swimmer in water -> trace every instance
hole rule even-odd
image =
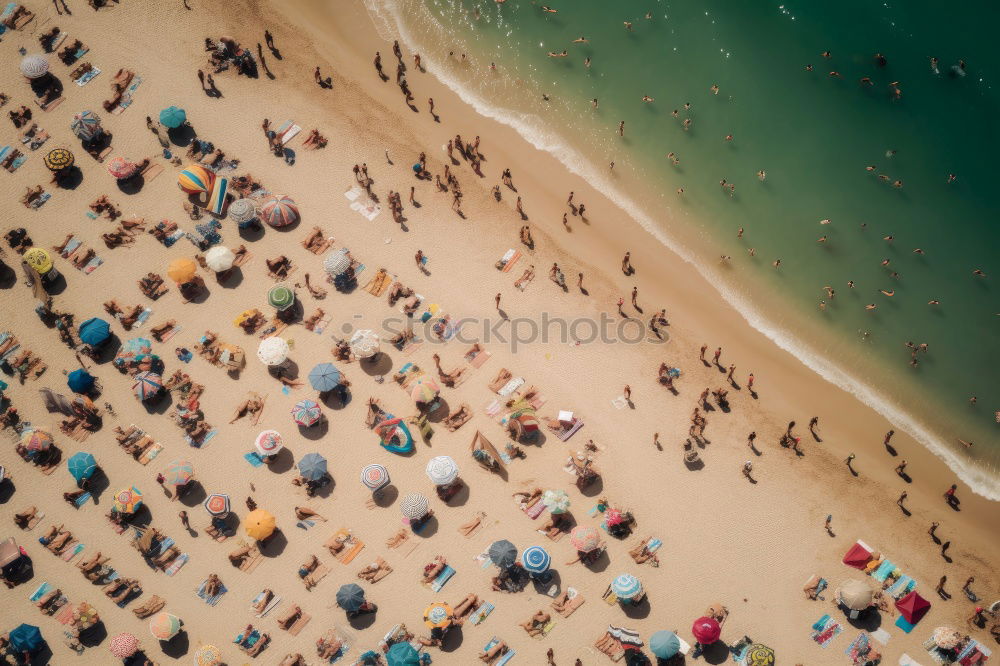
[[[842,76],[839,72],[835,71],[830,71],[829,73],[829,77],[834,78],[842,78]]]
[[[874,56],[874,59],[878,67],[885,67],[887,64],[887,60],[884,55],[880,53],[876,53]]]
[[[949,173],[947,179],[947,183],[950,184],[954,182],[957,178],[955,174]]]
[[[725,141],[729,142],[733,141],[733,134],[727,134],[725,137]]]
[[[565,50],[561,51],[563,52],[550,52],[548,53],[548,57],[567,57],[569,53]]]
[[[931,299],[933,300],[928,301],[928,305],[940,305],[940,301],[936,299]]]
[[[587,57],[584,62],[585,67],[589,69],[591,66],[591,58],[589,57]]]
[[[827,294],[829,299],[834,299],[835,295],[835,290],[830,286],[824,286],[823,290],[825,290]]]
[[[900,190],[903,186],[903,181],[901,180],[895,180],[892,185],[896,188]]]
[[[970,441],[966,441],[962,439],[958,438],[958,441],[968,448],[971,448],[974,444],[974,443]]]
[[[646,103],[651,103],[655,101],[653,97],[646,95],[642,96],[642,101]]]
[[[651,11],[646,13],[644,18],[647,20],[651,20],[653,17],[653,16]]]
[[[883,237],[883,240],[891,243],[894,239],[895,238],[891,235],[886,235],[888,236]]]
[[[820,54],[823,58],[830,59],[832,56],[830,51],[825,51]]]
[[[542,11],[549,13],[556,13],[559,11],[547,6],[543,6],[541,7]]]
[[[588,43],[588,40],[583,36],[581,36],[573,40],[573,43]]]
[[[829,219],[824,219],[819,222],[820,225],[827,225],[831,224],[831,220]]]
[[[623,24],[627,31],[631,32],[632,30],[632,22],[628,21],[624,21]]]
[[[913,251],[913,253],[922,255],[926,253],[920,248],[915,248]]]
[[[686,102],[683,106],[684,109],[686,110],[690,110],[691,106],[691,104],[690,102]]]
[[[891,158],[895,156],[897,152],[895,149],[888,149],[885,153],[886,158]]]
[[[678,118],[679,116],[679,111],[678,109],[674,109],[671,114],[673,116],[671,117]]]
[[[598,109],[598,98],[594,98],[591,100],[592,106],[594,109]]]
[[[748,254],[752,257],[754,257],[756,252],[755,249],[756,248],[749,248],[748,250]]]
[[[759,170],[757,173],[759,180],[764,181],[766,180],[766,172],[763,170]]]
[[[847,282],[847,286],[852,289],[855,288],[855,281],[851,280]]]
[[[985,278],[986,274],[980,269],[974,269],[973,272],[974,275]]]
[[[688,131],[691,127],[692,121],[690,118],[685,118],[682,124],[684,131]]]
[[[884,295],[890,297],[894,296],[894,290],[887,291],[887,290],[882,289],[878,290]]]
[[[865,306],[866,311],[872,311],[876,310],[877,306],[877,305],[873,303]]]
[[[881,265],[884,267],[889,265],[890,264],[890,260],[889,258],[885,258],[881,261]]]
[[[879,174],[879,179],[883,181],[887,182],[891,179],[888,175],[884,174]]]
[[[781,260],[780,258],[775,260],[772,264],[772,266],[776,269],[780,268]]]
[[[822,300],[819,303],[819,308],[821,311],[825,311],[826,307],[826,302]]]
[[[719,87],[717,84],[713,84],[710,89],[713,94],[717,95],[719,91]]]
[[[676,192],[678,195],[682,195],[684,193],[684,189],[683,187],[679,187],[676,191]]]
[[[620,121],[618,128],[619,137],[620,136],[624,137],[624,129],[625,121]]]
[[[806,65],[805,66],[805,70],[810,72],[813,71],[813,66],[812,64],[808,64]]]
[[[822,236],[816,241],[819,243],[825,243],[827,240],[827,236]]]
[[[737,237],[741,239],[742,239],[744,233],[744,229],[742,226],[738,228]]]
[[[870,172],[874,172],[877,168],[877,166],[875,165],[870,165],[866,166],[866,171]]]
[[[862,77],[859,81],[860,84],[864,86],[872,86],[874,85],[870,77]]]

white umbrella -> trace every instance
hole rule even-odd
[[[208,268],[216,272],[220,272],[228,270],[232,267],[235,260],[235,255],[229,248],[222,246],[214,246],[207,251],[204,256]]]
[[[570,504],[570,497],[562,490],[546,490],[542,497],[541,501],[549,510],[553,514],[559,514],[568,512]]]
[[[263,340],[259,345],[257,352],[258,359],[266,365],[271,366],[279,365],[287,359],[290,349],[289,345],[284,339],[277,337],[271,337]]]
[[[228,212],[230,219],[239,224],[248,222],[257,216],[257,210],[254,201],[245,198],[238,199],[229,205]]]
[[[367,329],[356,330],[349,342],[352,353],[358,358],[370,358],[379,352],[380,344],[380,340],[378,336],[374,331]]]
[[[454,460],[449,456],[444,455],[432,458],[428,463],[426,467],[426,472],[431,481],[438,486],[451,484],[458,477],[459,469]]]
[[[324,269],[331,275],[336,276],[342,274],[350,267],[351,261],[348,255],[348,251],[343,248],[330,253],[324,260]]]
[[[418,493],[410,493],[404,497],[400,503],[400,509],[403,516],[412,520],[417,520],[426,515],[429,509],[429,504],[426,497]]]
[[[49,64],[47,58],[42,55],[35,54],[25,56],[22,60],[20,66],[20,70],[24,76],[30,79],[36,79],[45,75],[49,69]]]

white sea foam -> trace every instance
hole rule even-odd
[[[991,500],[1000,501],[1000,478],[995,470],[987,469],[953,449],[932,432],[931,428],[883,394],[835,364],[789,331],[766,319],[747,298],[727,284],[724,277],[712,269],[711,262],[703,262],[678,240],[668,235],[663,228],[630,197],[606,177],[605,173],[536,115],[502,107],[472,90],[443,67],[430,67],[429,71],[481,115],[511,127],[532,145],[553,155],[571,172],[587,181],[614,203],[656,239],[696,269],[744,319],[750,325],[827,381],[850,393],[891,422],[895,428],[906,432],[940,459],[977,494]],[[386,40],[399,39],[414,52],[431,53],[409,28],[396,0],[363,0],[379,35]],[[425,56],[425,61],[433,63],[433,56]]]

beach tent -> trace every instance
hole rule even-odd
[[[873,603],[873,590],[867,582],[859,580],[851,579],[845,581],[839,586],[835,592],[835,596],[838,602],[850,610],[855,611],[860,611],[869,608]]]
[[[363,588],[356,584],[351,583],[342,585],[336,593],[336,602],[341,608],[350,613],[358,611],[362,607],[365,602],[365,594]]]
[[[77,482],[91,478],[97,469],[96,459],[92,454],[84,452],[78,452],[68,459],[67,464],[70,473]]]
[[[80,326],[78,331],[81,342],[93,346],[98,346],[102,344],[110,338],[110,326],[108,322],[99,318],[90,318],[83,322]]]
[[[863,570],[867,564],[872,558],[873,550],[863,542],[858,541],[850,548],[843,558],[843,563],[857,569]]]
[[[140,647],[138,638],[133,634],[126,632],[112,637],[108,645],[109,650],[113,656],[119,659],[126,659],[132,656],[139,651]]]
[[[931,604],[925,599],[919,595],[916,591],[912,591],[897,601],[895,606],[907,622],[911,624],[915,624],[923,618],[931,608]]]
[[[259,541],[265,540],[273,534],[276,528],[276,521],[274,516],[265,510],[257,509],[248,514],[245,518],[243,525],[248,536]]]
[[[649,647],[654,656],[661,659],[670,659],[680,652],[681,645],[678,637],[674,632],[666,630],[661,630],[653,634],[649,640]]]
[[[379,464],[370,464],[361,469],[361,482],[371,491],[377,491],[384,487],[390,483],[390,477],[387,468]]]
[[[67,376],[67,385],[73,392],[83,394],[88,393],[94,388],[96,381],[95,377],[82,368],[78,368],[72,372]]]
[[[495,471],[500,469],[503,459],[498,451],[481,432],[477,430],[470,445],[470,449],[472,458],[491,471]]]
[[[694,621],[692,628],[692,634],[699,643],[703,645],[708,645],[717,641],[721,635],[721,627],[716,619],[708,617],[700,617]]]
[[[378,424],[374,429],[380,438],[380,445],[387,450],[394,453],[407,453],[413,450],[414,446],[412,436],[404,421],[400,418],[392,417]]]
[[[21,624],[9,633],[10,648],[16,653],[29,652],[33,652],[40,648],[44,643],[44,639],[38,627],[33,625],[25,624]]]
[[[317,481],[325,477],[327,473],[327,460],[318,453],[308,453],[298,463],[299,472],[302,477],[309,481]]]
[[[156,638],[162,641],[167,641],[171,639],[179,633],[181,629],[181,621],[179,617],[166,612],[160,612],[151,619],[149,625],[150,633]]]

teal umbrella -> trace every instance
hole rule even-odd
[[[325,458],[317,453],[308,453],[300,460],[298,465],[301,476],[310,481],[317,481],[323,478],[327,473],[327,462]]]
[[[91,478],[96,470],[97,466],[95,457],[92,454],[84,452],[78,452],[68,459],[68,470],[77,482],[82,480]]]
[[[21,624],[9,633],[9,639],[11,648],[16,652],[22,652],[24,651],[33,652],[43,645],[44,641],[40,629],[36,626],[25,624]]]
[[[392,645],[388,651],[387,656],[388,666],[421,666],[420,656],[416,649],[408,642],[400,642]]]
[[[341,586],[336,594],[336,603],[347,612],[355,612],[360,609],[365,602],[365,592],[358,584],[350,583]]]
[[[662,630],[653,634],[649,640],[649,646],[652,653],[657,657],[663,659],[669,659],[675,656],[679,652],[681,647],[679,639],[676,634],[671,631],[666,630]]]
[[[178,128],[186,122],[186,112],[181,108],[175,106],[171,106],[162,110],[159,115],[160,123],[169,128]]]

